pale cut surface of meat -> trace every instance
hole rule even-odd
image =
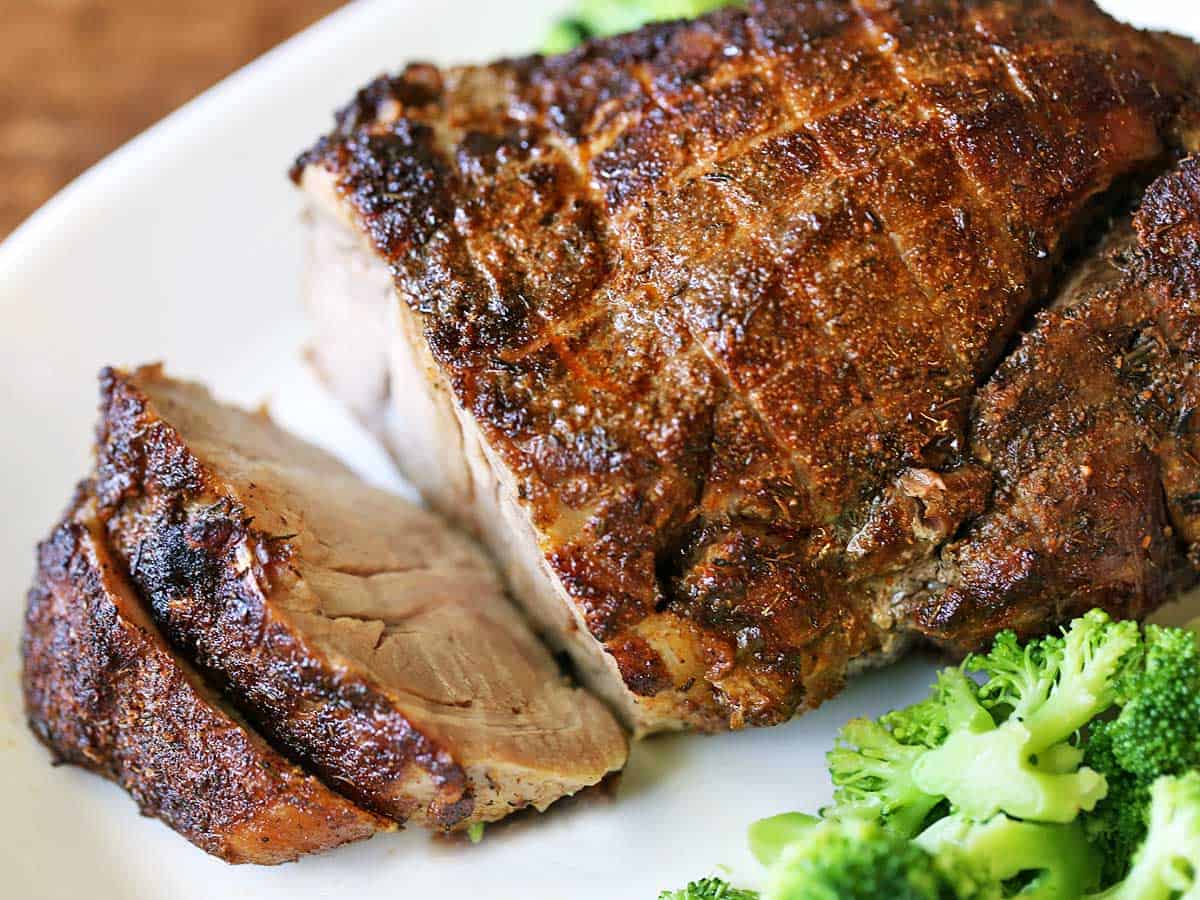
[[[95,518],[86,492],[81,491],[72,511],[39,548],[37,577],[29,597],[23,641],[23,682],[30,725],[58,762],[80,765],[117,782],[132,795],[145,815],[157,817],[202,849],[230,863],[278,864],[396,827],[390,821],[359,808],[275,752],[168,646],[106,548],[103,529]]]
[[[484,538],[540,630],[571,653],[582,676],[640,731],[777,723],[838,691],[847,672],[928,639],[962,652],[1005,624],[1047,630],[1081,602],[1077,565],[1058,566],[1055,539],[1030,543],[1024,582],[1005,582],[1006,569],[942,552],[984,515],[1021,501],[988,438],[988,409],[972,418],[978,390],[1072,257],[1128,198],[1195,145],[1197,48],[1188,41],[1119,25],[1087,0],[760,0],[694,21],[656,25],[564,54],[446,70],[417,64],[365,87],[292,171],[314,205],[309,300],[320,329],[312,357],[326,380],[387,442],[431,503]],[[1165,538],[1152,490],[1161,459],[1141,456],[1134,517],[1150,536],[1145,558],[1121,563],[1123,591],[1099,599],[1119,614],[1148,610],[1188,577],[1178,532]],[[1020,404],[1001,413],[1021,437]]]
[[[107,371],[103,376],[95,494],[111,542],[168,638],[212,678],[270,741],[355,802],[398,820],[447,830],[498,819],[523,807],[543,808],[622,767],[628,749],[620,726],[599,701],[569,684],[516,610],[482,551],[431,514],[361,482],[335,459],[276,428],[267,418],[220,405],[200,386],[170,380],[155,366],[133,372]]]

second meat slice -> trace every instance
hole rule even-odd
[[[168,379],[156,366],[130,373],[108,370],[102,377],[96,495],[110,540],[168,637],[216,681],[269,739],[355,801],[399,820],[446,829],[495,820],[522,806],[545,807],[622,767],[628,751],[624,733],[598,700],[570,685],[510,602],[482,551],[430,514],[363,483],[335,459],[275,427],[267,418],[220,405],[201,387]]]

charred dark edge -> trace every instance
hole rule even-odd
[[[191,452],[177,431],[154,411],[153,404],[126,373],[110,367],[101,371],[96,492],[100,514],[111,531],[115,519],[145,503],[164,506],[152,520],[151,533],[161,540],[163,528],[193,523],[218,540],[214,546],[199,546],[200,561],[209,572],[226,573],[232,565],[224,555],[243,540],[265,549],[270,564],[285,566],[290,546],[252,528],[239,503]],[[192,661],[282,756],[316,775],[328,788],[377,813],[403,823],[412,814],[386,802],[364,784],[360,772],[344,769],[338,757],[317,758],[300,735],[287,734],[286,719],[266,715],[245,685],[233,682],[218,660],[201,652],[196,639],[167,620],[171,581],[183,573],[173,559],[155,569],[146,553],[165,549],[140,542],[135,555],[113,543],[132,583],[145,595],[153,618],[174,648]],[[377,784],[403,782],[409,761],[426,771],[445,795],[428,809],[432,823],[449,831],[473,813],[474,799],[470,779],[451,754],[417,729],[392,705],[378,685],[364,675],[340,680],[329,700],[354,711],[369,727],[376,727],[380,712],[405,734],[406,758],[377,775]],[[208,509],[221,514],[208,523],[189,522],[182,511],[186,502],[209,499]],[[272,585],[266,566],[252,573],[260,606],[270,594]],[[333,669],[322,653],[304,645],[304,658],[325,672]],[[295,682],[284,683],[275,678],[274,686],[295,696]],[[142,371],[158,376],[158,365]],[[296,681],[303,682],[303,674],[296,671]],[[139,566],[131,568],[136,555]]]
[[[50,753],[53,765],[73,764],[119,785],[133,798],[143,815],[158,818],[197,847],[229,863],[277,864],[395,827],[388,821],[358,807],[280,755],[220,695],[180,658],[173,661],[177,667],[161,676],[187,686],[186,697],[216,720],[223,718],[245,732],[244,741],[265,768],[279,770],[275,791],[288,790],[291,796],[266,797],[272,804],[284,800],[301,811],[322,811],[330,843],[268,846],[270,838],[262,836],[262,854],[239,851],[226,835],[190,815],[181,816],[172,807],[170,781],[141,783],[134,769],[109,746],[95,746],[92,723],[76,721],[74,737],[55,733],[50,723],[49,701],[37,676],[49,674],[33,670],[38,658],[47,655],[46,635],[33,626],[52,596],[54,582],[69,582],[80,608],[88,607],[88,617],[103,616],[105,646],[96,645],[98,654],[112,653],[106,642],[113,628],[136,636],[131,639],[156,644],[162,636],[146,634],[142,626],[129,620],[114,601],[101,602],[99,613],[94,609],[92,593],[103,591],[104,572],[115,562],[109,548],[85,550],[85,542],[103,540],[75,516],[88,499],[88,483],[81,481],[70,504],[48,537],[39,544],[36,551],[37,571],[28,595],[21,644],[23,693],[28,727]],[[221,821],[220,827],[233,829],[253,822],[264,807],[255,799],[238,816]],[[110,656],[103,658],[107,667],[113,664]],[[153,651],[172,653],[166,646]],[[143,602],[135,593],[132,602]]]

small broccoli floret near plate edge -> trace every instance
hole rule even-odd
[[[609,36],[634,30],[647,23],[695,17],[725,6],[736,5],[737,0],[580,0],[572,13],[557,22],[547,37],[542,50],[548,54],[564,52],[591,38]]]

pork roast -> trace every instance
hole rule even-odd
[[[572,655],[583,678],[641,730],[779,722],[835,693],[852,667],[892,656],[915,638],[966,651],[1003,626],[1041,631],[1088,604],[1139,615],[1191,580],[1192,412],[1169,386],[1190,385],[1189,281],[1167,290],[1158,276],[1193,264],[1194,243],[1169,244],[1180,260],[1136,263],[1118,288],[1056,307],[993,376],[1015,337],[1119,209],[1196,144],[1198,49],[1188,41],[1119,25],[1087,0],[756,0],[740,8],[590,43],[567,55],[447,69],[417,64],[365,87],[292,171],[314,202],[309,300],[319,327],[312,358],[330,385],[381,435],[434,506],[484,538],[540,630]],[[1168,247],[1142,216],[1129,260]],[[1157,199],[1188,182],[1191,165],[1155,185]],[[1106,313],[1122,322],[1071,325]],[[1146,310],[1174,311],[1153,327]]]
[[[155,366],[129,372],[110,370],[103,375],[95,495],[108,542],[170,642],[197,665],[274,745],[359,805],[401,821],[446,829],[495,820],[526,806],[541,808],[598,781],[625,763],[627,739],[601,702],[571,685],[515,609],[482,551],[429,513],[366,485],[330,456],[282,431],[264,417],[217,404],[202,387],[169,379]]]
[[[394,825],[343,798],[275,752],[167,645],[111,555],[85,488],[64,520],[39,547],[37,576],[29,597],[23,641],[24,686],[27,711],[35,734],[50,748],[56,760],[89,768],[121,784],[137,801],[144,814],[158,817],[199,847],[231,863],[272,864],[362,838]]]

